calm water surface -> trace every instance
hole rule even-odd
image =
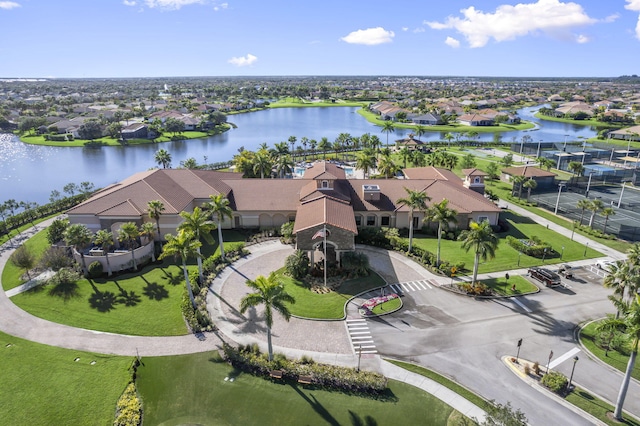
[[[302,137],[319,140],[325,136],[332,142],[341,132],[359,136],[367,132],[378,136],[384,144],[387,136],[380,132],[380,128],[369,123],[351,107],[329,108],[280,108],[229,116],[229,120],[239,127],[222,134],[202,139],[147,145],[120,147],[82,148],[48,147],[23,144],[14,135],[0,134],[0,202],[13,198],[19,201],[34,201],[40,204],[47,203],[52,190],[62,191],[63,186],[70,182],[77,183],[89,181],[100,187],[117,182],[136,172],[155,167],[154,154],[160,148],[168,149],[172,157],[172,166],[177,167],[182,160],[192,157],[201,164],[205,159],[209,163],[230,160],[240,147],[253,151],[263,142],[271,146],[278,142],[287,141],[290,136],[295,136],[299,142]],[[596,134],[588,127],[552,122],[540,122],[533,117],[533,112],[540,107],[522,109],[518,111],[522,119],[534,121],[541,126],[536,130],[503,133],[503,141],[520,140],[525,135],[531,136],[534,141],[564,141],[566,134],[569,141],[592,137]],[[420,138],[426,141],[443,140],[440,132],[429,132]],[[411,130],[397,129],[395,133],[388,136],[390,141],[406,136]],[[482,134],[479,140],[492,141],[493,134]]]

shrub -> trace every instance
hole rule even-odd
[[[69,268],[63,268],[57,272],[49,279],[48,284],[55,286],[69,284],[73,284],[80,280],[81,278],[80,274]]]
[[[358,277],[363,277],[369,275],[369,269],[370,265],[368,257],[366,254],[358,252],[347,252],[342,255],[341,261],[341,265],[344,270],[351,276]]]
[[[68,219],[55,219],[52,223],[47,229],[47,241],[52,245],[62,240],[64,231],[66,230],[69,225]]]
[[[125,390],[118,400],[116,408],[116,417],[114,422],[114,426],[136,426],[142,424],[142,405],[136,390],[135,384],[132,382],[127,385]]]
[[[518,239],[510,235],[509,234],[506,238],[507,243],[512,247],[520,252],[533,257],[540,258],[544,256],[548,258],[556,255],[556,253],[550,245],[540,240],[538,236],[534,236],[529,240]]]
[[[29,270],[32,269],[35,263],[35,256],[25,244],[21,244],[11,255],[9,259],[13,265],[19,268],[26,270],[28,279],[30,279]]]
[[[459,288],[468,294],[472,295],[481,296],[487,296],[491,294],[489,288],[484,284],[478,281],[474,284],[470,283],[463,283],[459,284]]]
[[[100,277],[103,273],[103,265],[98,261],[93,261],[88,267],[88,274],[90,278],[96,278]]]
[[[293,238],[293,232],[294,222],[286,222],[282,226],[281,225],[280,232],[285,243],[289,243],[292,242]]]
[[[287,274],[297,280],[301,279],[308,274],[310,266],[310,261],[308,256],[306,252],[301,250],[296,250],[293,254],[287,257],[285,261],[285,269]]]
[[[538,375],[540,375],[540,368],[539,363],[537,360],[533,365],[533,369],[535,374]]]
[[[524,369],[524,371],[525,375],[529,376],[531,373],[531,369],[529,365],[530,364],[525,364]]]
[[[384,248],[390,248],[391,246],[389,236],[393,237],[392,233],[388,236],[386,232],[381,228],[371,227],[366,227],[358,230],[358,234],[355,238],[355,242],[358,244],[364,244]]]
[[[565,390],[568,382],[567,378],[562,374],[555,371],[551,371],[545,374],[541,380],[541,383],[547,387],[552,391],[556,393],[560,393]]]
[[[63,268],[67,268],[71,266],[73,262],[70,256],[68,256],[66,249],[61,247],[51,246],[45,251],[41,257],[39,262],[39,266],[44,269],[51,269],[57,271]]]

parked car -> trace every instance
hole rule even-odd
[[[562,264],[558,270],[558,274],[568,279],[572,279],[573,277],[572,267],[571,266],[567,264]]]
[[[561,285],[561,277],[556,273],[544,268],[532,267],[528,271],[531,277],[539,281],[544,283],[548,287],[553,287]]]
[[[608,270],[610,265],[614,263],[615,263],[615,261],[603,259],[599,260],[595,264],[598,269],[607,270]]]

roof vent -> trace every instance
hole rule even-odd
[[[363,199],[366,201],[379,201],[380,199],[380,187],[377,185],[363,185],[362,187],[363,195]]]

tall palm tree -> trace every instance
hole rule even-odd
[[[424,153],[417,150],[412,152],[411,161],[414,167],[422,167],[426,166],[426,158]]]
[[[531,193],[531,191],[537,187],[537,182],[534,178],[530,178],[526,180],[522,186],[527,189],[527,197],[526,199],[528,203]]]
[[[83,272],[86,276],[87,270],[84,254],[84,247],[92,241],[92,233],[84,224],[72,224],[67,227],[62,235],[66,243],[67,244],[73,246],[76,251],[80,254]]]
[[[489,222],[485,221],[479,223],[472,221],[469,226],[469,229],[461,232],[458,239],[462,241],[462,247],[467,253],[470,249],[474,249],[475,254],[472,284],[476,283],[480,259],[485,260],[495,257],[495,252],[499,242],[498,238],[494,233]]]
[[[294,165],[295,164],[291,156],[287,154],[283,154],[285,155],[280,155],[276,158],[275,163],[276,171],[280,178],[284,178],[288,174],[292,173]]]
[[[582,163],[577,161],[572,161],[567,165],[568,170],[572,172],[574,176],[581,176],[584,171],[584,167]]]
[[[415,135],[416,135],[418,139],[423,135],[426,133],[426,128],[422,125],[417,125],[415,128]]]
[[[616,214],[615,210],[611,207],[607,207],[602,210],[602,214],[604,217],[603,234],[606,234],[606,229],[608,220],[610,216],[614,216]]]
[[[249,308],[264,304],[264,313],[267,330],[268,354],[269,361],[273,360],[273,353],[271,337],[271,331],[273,324],[273,310],[277,311],[284,317],[286,321],[289,321],[291,314],[287,305],[295,303],[295,299],[285,291],[284,287],[279,278],[274,271],[267,277],[259,276],[254,280],[247,280],[246,284],[256,291],[243,297],[240,304],[240,312],[245,313]]]
[[[409,239],[408,252],[412,251],[413,230],[414,218],[414,213],[417,211],[423,211],[427,210],[427,206],[426,202],[432,199],[423,191],[417,191],[404,187],[407,194],[407,196],[397,200],[395,204],[406,205],[409,209]]]
[[[318,149],[322,151],[324,160],[326,160],[327,156],[327,150],[328,152],[331,148],[331,144],[328,139],[327,137],[322,137],[318,145]]]
[[[133,269],[137,271],[137,264],[134,252],[136,239],[139,237],[139,230],[134,222],[127,222],[122,224],[118,231],[118,240],[126,244],[131,252],[133,264]]]
[[[315,139],[311,139],[309,142],[310,149],[312,157],[313,158],[315,158],[315,150],[318,145],[318,143]]]
[[[291,145],[291,149],[290,152],[292,156],[295,150],[295,144],[297,140],[296,136],[290,136],[288,139],[289,144]]]
[[[455,136],[448,132],[444,134],[443,138],[447,141],[448,145],[449,147],[451,142],[455,137]]]
[[[272,162],[271,157],[266,150],[260,150],[254,155],[253,166],[253,173],[259,174],[261,179],[264,179],[265,172],[271,174],[271,170],[273,165]]]
[[[172,158],[170,153],[165,149],[159,149],[155,154],[155,162],[159,165],[166,169],[166,168],[170,167]]]
[[[356,159],[356,168],[362,170],[363,170],[365,180],[369,175],[369,171],[374,168],[375,168],[376,164],[376,160],[375,156],[370,153],[368,149],[365,149],[357,154]]]
[[[371,135],[370,137],[369,144],[372,149],[376,150],[376,152],[379,152],[381,147],[381,142],[378,136],[376,135]]]
[[[632,298],[638,288],[638,275],[634,273],[633,267],[631,263],[627,261],[617,261],[608,266],[608,272],[603,281],[604,287],[614,289],[613,294],[608,297],[617,307],[619,303],[625,303],[627,298]],[[618,309],[615,317],[619,319],[620,313],[620,309]]]
[[[518,190],[518,198],[522,198],[521,197],[523,186],[527,179],[525,176],[521,175],[515,175],[511,180],[513,185],[512,186],[512,194],[515,195],[515,189],[517,186]]]
[[[632,373],[635,365],[640,341],[640,295],[636,295],[633,302],[628,307],[625,313],[624,318],[626,326],[625,334],[632,339],[631,347],[631,351],[624,378],[621,385],[614,412],[614,416],[617,420],[622,421],[622,411]]]
[[[201,208],[196,206],[192,213],[183,211],[178,214],[183,218],[183,222],[177,227],[178,231],[183,230],[188,233],[193,234],[195,239],[200,242],[203,238],[208,244],[213,244],[213,239],[211,235],[211,231],[216,228],[214,222],[210,221]],[[197,248],[197,259],[199,278],[201,285],[204,281],[201,250],[199,245]]]
[[[156,222],[158,237],[160,241],[160,244],[162,244],[162,236],[160,230],[160,226],[159,221],[161,214],[165,211],[165,207],[161,200],[150,200],[147,205],[147,210],[149,217],[155,220]]]
[[[579,224],[581,227],[584,216],[585,210],[591,205],[591,201],[588,199],[582,199],[577,202],[577,207],[581,210],[581,214]]]
[[[586,208],[591,211],[591,214],[588,226],[592,228],[594,218],[596,214],[604,208],[604,204],[601,200],[597,199],[591,201],[589,206]]]
[[[309,142],[309,139],[306,137],[302,137],[301,139],[301,143],[303,147],[303,149],[304,155],[303,160],[306,161],[307,150],[307,146]]]
[[[443,199],[440,203],[436,203],[429,208],[427,210],[426,220],[437,223],[438,227],[437,235],[438,237],[437,245],[436,266],[440,266],[441,240],[442,232],[443,228],[447,227],[451,224],[457,224],[457,219],[458,213],[455,209],[448,208],[448,199]]]
[[[407,162],[412,156],[412,154],[410,150],[405,146],[399,152],[399,154],[403,161],[403,168],[407,169]]]
[[[139,231],[140,235],[146,237],[148,243],[152,243],[154,240],[156,232],[156,225],[151,222],[144,222],[140,227]],[[152,251],[152,262],[155,262],[155,247]]]
[[[114,237],[112,232],[107,230],[101,229],[94,234],[94,243],[99,246],[100,246],[104,253],[107,265],[108,276],[112,276],[112,271],[108,255],[110,247],[114,245]]]
[[[212,219],[216,222],[216,226],[218,231],[218,238],[222,260],[226,259],[225,258],[224,246],[222,228],[222,224],[225,218],[233,219],[233,210],[231,209],[229,200],[222,194],[210,195],[210,201],[205,204],[204,208],[212,215]]]
[[[194,234],[183,229],[179,231],[176,237],[170,234],[166,234],[167,243],[164,247],[159,259],[163,259],[168,256],[179,256],[181,259],[186,286],[189,298],[194,309],[196,308],[195,300],[194,298],[187,267],[187,260],[192,257],[199,256],[199,249],[201,245],[200,241],[196,240]]]
[[[382,127],[381,131],[382,133],[386,133],[387,137],[386,138],[386,147],[389,147],[389,133],[394,133],[395,131],[395,127],[392,121],[385,121]]]
[[[385,176],[386,180],[387,178],[395,176],[399,169],[398,165],[396,165],[391,156],[387,155],[383,155],[379,159],[377,168],[379,173]]]

